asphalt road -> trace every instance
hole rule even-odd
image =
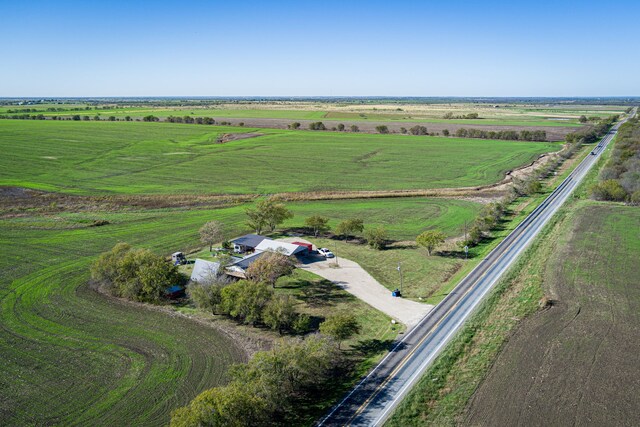
[[[399,341],[386,357],[319,422],[318,426],[380,426],[390,416],[393,410],[477,307],[503,274],[531,242],[580,183],[616,133],[621,123],[612,128],[566,179],[473,270],[414,328]]]

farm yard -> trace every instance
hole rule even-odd
[[[245,231],[243,205],[216,209],[179,209],[12,215],[0,220],[0,243],[2,247],[0,300],[3,328],[0,334],[6,363],[0,382],[9,391],[0,403],[2,417],[18,424],[34,422],[109,424],[110,420],[127,419],[140,424],[165,423],[171,409],[184,404],[199,392],[224,381],[226,365],[244,359],[244,352],[214,329],[181,318],[150,310],[134,309],[119,301],[106,299],[87,286],[88,268],[97,255],[120,241],[151,248],[162,254],[177,249],[188,251],[198,245],[197,229],[207,220],[216,219],[226,223],[230,236]],[[295,215],[290,224],[295,227],[306,213],[328,208],[336,221],[356,214],[358,208],[372,212],[371,224],[387,223],[394,239],[408,239],[419,227],[442,226],[454,236],[459,230],[457,220],[471,219],[477,211],[478,204],[455,200],[399,199],[378,204],[378,200],[331,202],[328,207],[322,202],[299,202],[288,204]],[[304,304],[304,312],[318,317],[329,308],[357,312],[365,328],[361,337],[386,341],[396,336],[386,317],[350,296],[299,272],[278,286],[278,293],[295,295]],[[43,405],[56,407],[46,414],[38,410]],[[92,226],[96,220],[109,221],[105,226]],[[43,355],[37,358],[25,357],[25,352]],[[332,303],[321,300],[330,294]]]

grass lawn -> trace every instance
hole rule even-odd
[[[214,143],[220,134],[235,132],[249,132],[253,129],[161,123],[127,122],[79,122],[0,120],[0,149],[12,155],[0,157],[0,185],[16,186],[80,194],[151,194],[190,193],[223,194],[345,190],[387,190],[436,188],[483,185],[499,181],[506,171],[531,161],[542,153],[559,150],[560,143],[502,141],[409,136],[274,130],[261,130],[262,136],[220,144]]]

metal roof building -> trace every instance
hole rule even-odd
[[[267,239],[265,239],[258,244],[255,248],[256,252],[272,251],[281,253],[287,256],[291,256],[293,255],[300,254],[307,251],[307,247],[289,243]]]
[[[262,241],[266,239],[266,237],[254,234],[249,234],[242,236],[232,240],[230,242],[236,245],[246,247],[244,248],[249,248],[253,249],[257,247]]]
[[[215,262],[208,261],[200,259],[196,259],[192,273],[190,279],[195,282],[205,282],[209,281],[217,276],[220,265],[219,263]]]

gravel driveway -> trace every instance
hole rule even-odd
[[[338,269],[331,266],[336,264],[334,259],[326,260],[323,256],[313,255],[304,258],[300,267],[328,280],[375,308],[407,326],[409,330],[418,323],[434,306],[391,296],[391,291],[383,286],[356,262],[340,257]],[[278,240],[291,242],[296,241],[307,242],[299,238],[286,238]]]

